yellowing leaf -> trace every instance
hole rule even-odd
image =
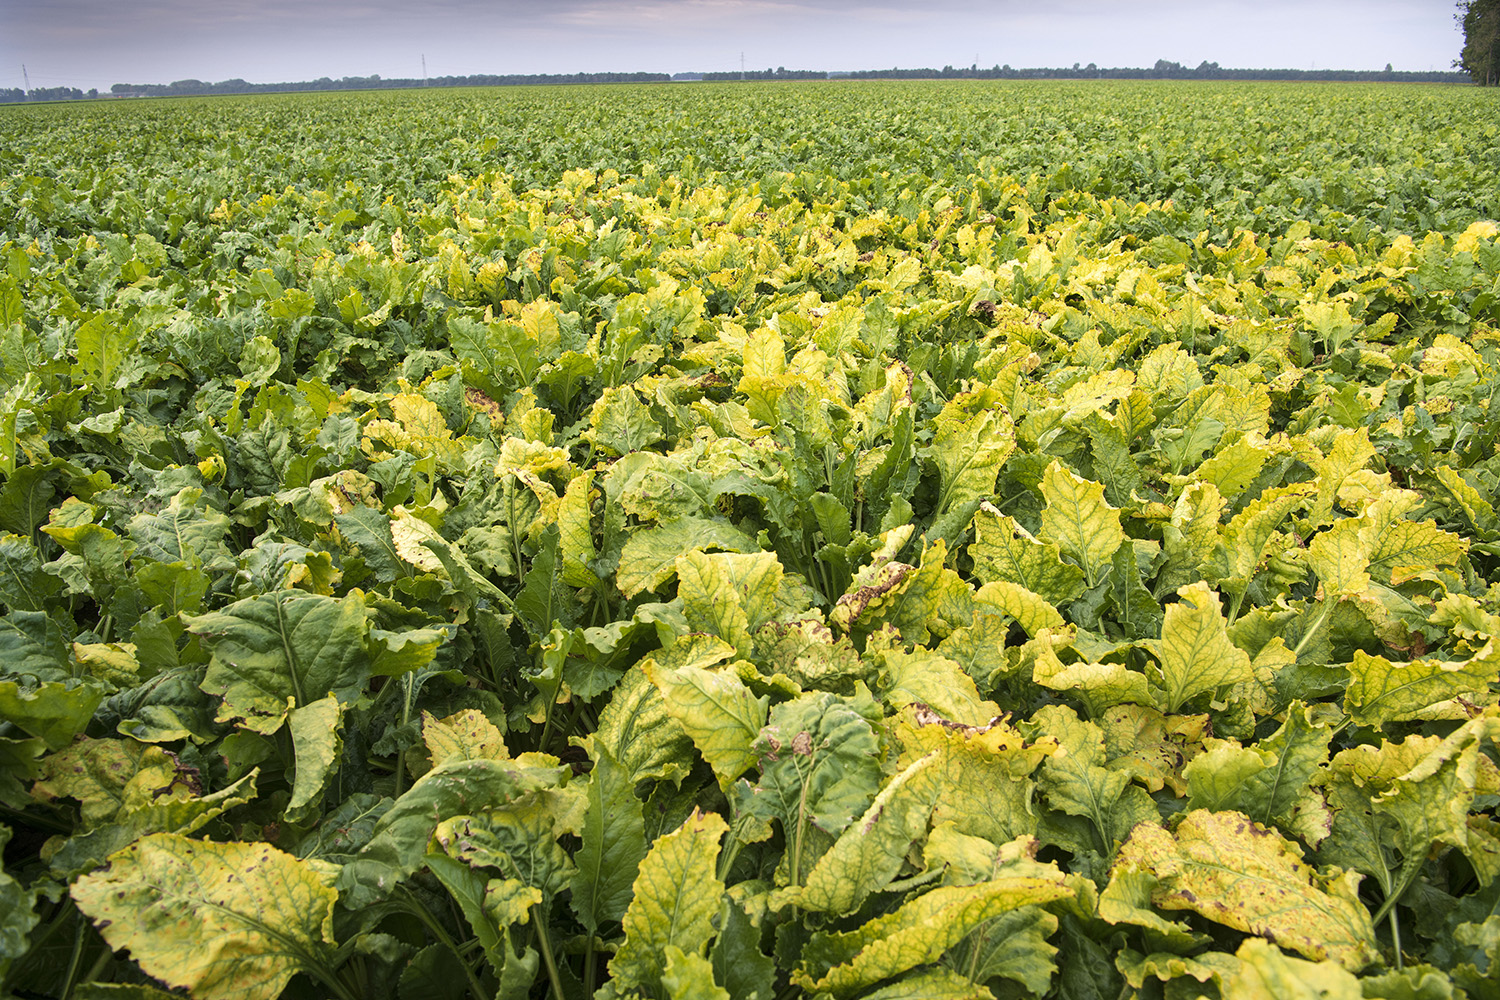
[[[751,632],[774,616],[777,593],[784,571],[774,552],[760,552],[742,555],[729,553],[706,555],[696,551],[677,557],[675,564],[679,580],[678,595],[684,602],[683,613],[694,630],[715,635],[736,646],[742,656],[748,656],[752,649]]]
[[[591,506],[594,495],[592,472],[584,472],[570,480],[558,508],[561,553],[563,558],[562,579],[568,586],[598,588],[603,584],[590,565],[597,554],[593,536]]]
[[[904,642],[926,646],[933,636],[944,637],[957,627],[971,623],[973,619],[973,592],[962,578],[945,564],[947,549],[945,541],[940,538],[922,552],[920,566],[913,572],[902,576],[898,584],[882,594],[861,615],[865,623],[895,626]],[[831,617],[837,620],[842,603]]]
[[[1424,710],[1453,698],[1486,696],[1491,684],[1500,678],[1500,651],[1492,639],[1472,659],[1452,661],[1429,658],[1399,664],[1357,649],[1348,668],[1351,680],[1345,694],[1345,709],[1357,724],[1378,726],[1391,722],[1419,718]]]
[[[915,972],[893,983],[862,995],[862,1000],[993,1000],[994,995],[988,988],[946,968],[936,967]]]
[[[719,911],[724,885],[714,874],[720,839],[729,827],[717,813],[704,814],[695,809],[681,827],[657,840],[643,861],[633,887],[633,897],[622,920],[625,940],[608,967],[621,988],[643,987],[652,990],[662,981],[668,945],[682,950],[685,954],[702,956],[714,933],[713,918]]]
[[[1224,589],[1234,593],[1242,593],[1255,573],[1278,527],[1291,511],[1305,506],[1313,491],[1312,484],[1300,483],[1266,491],[1232,518],[1222,530],[1222,540],[1208,560],[1204,572],[1205,578]]]
[[[158,747],[129,739],[89,739],[85,738],[45,758],[41,766],[42,779],[33,786],[32,795],[39,800],[67,797],[80,802],[82,819],[88,828],[112,821],[121,813],[150,803],[161,797],[182,797],[198,792],[197,775],[190,769],[182,768],[174,757]]]
[[[885,888],[900,870],[913,843],[926,833],[933,806],[942,788],[929,773],[940,757],[935,751],[912,762],[884,787],[860,819],[847,828],[813,867],[802,886],[791,886],[773,893],[770,904],[774,909],[793,904],[804,911],[840,914],[856,911],[870,894]]]
[[[1362,1000],[1365,996],[1358,978],[1337,962],[1328,960],[1312,962],[1286,956],[1273,945],[1257,938],[1250,938],[1241,944],[1236,956],[1240,966],[1224,981],[1221,992],[1223,1000]]]
[[[1244,813],[1255,821],[1287,828],[1309,785],[1327,759],[1332,730],[1327,712],[1320,715],[1300,702],[1294,702],[1286,709],[1286,720],[1276,732],[1246,748],[1222,741],[1211,741],[1206,752],[1192,761],[1184,771],[1188,779],[1188,809],[1233,810]]]
[[[1204,461],[1193,474],[1199,481],[1213,485],[1226,500],[1233,501],[1253,482],[1272,453],[1268,448],[1254,443],[1248,438],[1240,438],[1233,443],[1220,449],[1217,453]]]
[[[1099,713],[1095,719],[1104,736],[1109,769],[1124,771],[1152,793],[1169,786],[1179,798],[1188,786],[1182,774],[1184,766],[1202,752],[1204,735],[1209,723],[1208,715],[1165,716],[1155,709],[1144,705],[1120,704]]]
[[[894,729],[902,747],[901,764],[906,767],[935,753],[938,759],[930,766],[929,779],[938,789],[965,788],[965,795],[939,794],[933,806],[933,825],[950,824],[957,832],[1001,844],[1036,832],[1039,811],[1033,800],[1034,789],[1030,777],[1039,765],[1057,750],[1056,742],[1047,738],[1028,743],[1017,730],[999,721],[983,727],[960,726],[919,707],[908,707],[900,715]]]
[[[1305,561],[1318,577],[1326,599],[1363,593],[1370,586],[1370,577],[1367,571],[1371,555],[1367,541],[1362,531],[1363,523],[1357,519],[1342,519],[1329,530],[1318,534],[1309,546]]]
[[[91,918],[113,950],[127,950],[145,972],[202,1000],[274,1000],[297,972],[321,973],[331,963],[336,893],[312,866],[265,844],[219,843],[192,840],[173,834],[153,834],[111,857],[107,869],[80,877],[70,890],[80,910]]]
[[[1175,506],[1169,523],[1163,526],[1163,549],[1167,557],[1167,566],[1164,570],[1175,582],[1200,576],[1200,567],[1211,555],[1219,538],[1219,522],[1226,503],[1215,486],[1209,483],[1198,483],[1184,489]]]
[[[481,759],[504,760],[510,757],[501,732],[484,714],[476,709],[465,709],[438,721],[425,711],[422,715],[422,737],[432,766],[437,767],[449,761]]]
[[[660,692],[638,668],[627,672],[613,690],[611,699],[601,712],[597,729],[587,737],[577,738],[577,743],[593,756],[595,747],[601,748],[623,767],[630,784],[649,778],[679,781],[687,774],[693,763],[693,745],[689,737],[669,714]],[[734,656],[733,648],[723,644],[724,660]]]
[[[334,769],[340,743],[338,733],[341,723],[342,709],[336,697],[331,695],[311,704],[298,707],[289,713],[287,726],[292,739],[295,763],[295,774],[291,798],[287,804],[287,816],[295,821],[317,802]]]
[[[983,726],[1001,713],[997,703],[981,699],[974,682],[955,661],[919,649],[912,654],[893,649],[879,654],[881,664],[881,696],[894,708],[916,703],[929,706],[943,717],[964,725]]]
[[[673,668],[660,666],[650,658],[641,665],[646,676],[660,691],[668,713],[688,735],[719,778],[720,784],[726,787],[758,761],[751,745],[766,722],[769,700],[768,696],[754,697],[735,673],[729,670],[712,670],[691,664]]]
[[[754,553],[760,550],[755,540],[728,522],[694,517],[684,517],[653,527],[634,531],[625,541],[616,575],[616,584],[624,595],[632,598],[645,591],[656,590],[677,575],[676,560],[686,552],[714,549],[737,553]]]
[[[715,983],[713,963],[701,955],[686,953],[677,946],[669,944],[664,948],[665,968],[660,979],[668,1000],[730,1000],[730,994]]]
[[[1208,940],[1208,936],[1195,931],[1186,923],[1168,919],[1154,908],[1151,896],[1156,884],[1156,878],[1148,872],[1129,869],[1116,865],[1105,888],[1099,893],[1098,906],[1099,917],[1111,924],[1124,924],[1146,928],[1162,946],[1178,952],[1186,952],[1196,948]]]
[[[1079,568],[1061,560],[1059,545],[1042,543],[1032,537],[1013,519],[1002,514],[986,500],[972,519],[976,537],[967,550],[974,563],[974,574],[982,583],[1009,582],[1036,594],[1049,604],[1064,604],[1077,598],[1082,591],[1083,573]]]
[[[584,438],[592,445],[596,445],[607,455],[620,456],[648,448],[662,439],[664,435],[649,406],[642,402],[636,390],[629,386],[606,388],[590,410],[590,429],[584,433]]]
[[[999,470],[1014,447],[1014,426],[997,390],[987,385],[978,391],[956,393],[932,421],[933,437],[930,453],[939,473],[940,487],[933,536],[954,540],[972,515],[973,505],[993,492]],[[944,515],[950,511],[961,511],[961,518],[950,531],[944,524]]]
[[[1213,691],[1225,685],[1253,680],[1249,656],[1229,640],[1218,596],[1202,581],[1178,588],[1179,601],[1166,609],[1160,643],[1160,681],[1163,691],[1163,709],[1171,715],[1197,695]]]
[[[1040,489],[1047,505],[1042,514],[1041,533],[1044,538],[1055,543],[1084,570],[1089,586],[1097,584],[1110,569],[1114,552],[1126,540],[1119,520],[1119,511],[1104,500],[1104,486],[1079,478],[1055,460],[1044,473]]]
[[[1032,637],[1038,636],[1044,629],[1061,630],[1066,628],[1066,623],[1055,607],[1044,598],[1020,585],[1009,581],[996,581],[983,585],[974,595],[975,603],[981,605],[983,610],[993,609],[1012,618]]]
[[[1360,877],[1349,871],[1324,876],[1303,861],[1298,847],[1239,813],[1195,810],[1185,816],[1173,834],[1156,824],[1139,825],[1120,851],[1114,871],[1146,873],[1157,880],[1150,896],[1155,907],[1172,910],[1190,909],[1209,919],[1244,932],[1258,934],[1316,960],[1331,958],[1356,971],[1379,959],[1369,912],[1356,893]]]
[[[1383,584],[1399,585],[1437,566],[1455,565],[1468,550],[1468,543],[1460,536],[1438,529],[1433,521],[1414,521],[1392,518],[1365,530],[1370,543],[1370,573]],[[1366,514],[1367,519],[1379,504],[1378,500]]]
[[[49,681],[34,686],[14,680],[0,680],[0,717],[30,734],[43,740],[53,749],[65,747],[85,729],[106,692],[98,684]],[[46,617],[36,612],[39,618]]]
[[[1053,648],[1044,644],[1039,648],[1033,667],[1033,679],[1037,684],[1059,691],[1076,691],[1092,717],[1097,717],[1106,709],[1123,703],[1148,704],[1152,702],[1146,675],[1129,669],[1122,663],[1093,663],[1082,661],[1064,665]]]
[[[222,722],[240,718],[244,727],[269,735],[279,729],[290,707],[309,704],[333,694],[347,705],[360,696],[368,665],[363,639],[367,628],[364,602],[358,591],[342,600],[295,591],[282,591],[255,595],[208,614],[184,619],[189,629],[202,637],[214,654],[201,684],[205,691],[225,698],[218,717]]]
[[[826,991],[837,997],[849,996],[866,986],[935,960],[980,924],[1022,906],[1045,903],[1072,896],[1075,889],[1064,884],[1061,871],[1053,877],[1009,876],[969,886],[939,887],[917,897],[893,912],[869,921],[855,930],[843,933],[815,933],[804,953],[803,965],[791,974],[793,983],[809,991]]]
[[[1311,523],[1319,526],[1329,523],[1333,518],[1333,509],[1339,489],[1347,478],[1364,467],[1377,453],[1370,441],[1368,427],[1340,431],[1325,457],[1311,460],[1318,474],[1316,480],[1317,498],[1307,517]]]
[[[1439,465],[1432,472],[1439,489],[1435,493],[1435,498],[1441,500],[1451,509],[1459,513],[1475,532],[1483,537],[1493,537],[1496,527],[1496,515],[1491,503],[1456,471],[1446,465]]]
[[[1070,706],[1050,705],[1035,712],[1030,722],[1019,727],[1035,740],[1039,736],[1051,737],[1060,749],[1044,761],[1037,783],[1052,808],[1068,816],[1084,817],[1092,824],[1092,831],[1068,835],[1069,850],[1092,851],[1107,855],[1140,823],[1158,820],[1159,814],[1152,799],[1141,787],[1132,784],[1127,771],[1108,768],[1103,731],[1093,723],[1081,720]]]

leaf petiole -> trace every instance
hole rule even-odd
[[[490,1000],[489,994],[485,992],[473,969],[468,962],[464,960],[462,953],[453,939],[441,925],[411,893],[405,886],[401,886],[401,891],[407,904],[404,908],[416,917],[440,943],[452,953],[464,973],[475,1000]]]
[[[532,906],[532,916],[554,999],[555,1000],[565,1000],[565,998],[548,931],[542,914],[537,906]],[[592,956],[592,940],[589,947]]]

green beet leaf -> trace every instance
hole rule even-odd
[[[11,965],[17,960],[25,956],[30,948],[29,935],[40,919],[34,910],[34,893],[0,867],[0,952],[0,981],[3,981]],[[10,827],[0,826],[0,848],[11,839],[12,833]]]
[[[358,595],[340,599],[291,590],[254,596],[231,604],[226,609],[187,619],[188,629],[199,636],[213,654],[202,684],[205,691],[223,698],[219,721],[237,721],[246,728],[269,735],[279,729],[291,708],[306,706],[334,694],[344,704],[359,697],[369,666],[364,644],[367,627],[364,606]]]
[[[634,794],[634,783],[623,767],[603,747],[594,747],[594,763],[587,785],[587,809],[581,835],[582,845],[572,858],[577,866],[572,882],[571,906],[589,933],[596,933],[603,923],[622,920],[632,896],[632,886],[647,849],[641,803]]]
[[[742,779],[734,791],[742,809],[757,817],[780,820],[788,845],[788,866],[791,883],[800,884],[805,863],[816,859],[803,857],[808,846],[807,827],[812,824],[827,833],[838,835],[869,807],[881,783],[878,739],[870,722],[850,700],[826,693],[808,693],[771,709],[768,722],[753,745],[759,756],[760,780],[753,785]]]

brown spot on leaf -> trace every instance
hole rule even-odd
[[[489,414],[492,420],[497,419],[501,416],[502,412],[500,405],[486,394],[477,388],[467,387],[464,394],[466,401],[472,406]]]

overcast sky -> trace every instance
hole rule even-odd
[[[1388,63],[1401,70],[1447,69],[1462,44],[1449,0],[870,0],[280,0],[0,0],[0,87],[23,86],[23,63],[33,86],[108,87],[117,82],[164,83],[179,79],[285,81],[348,76],[420,77],[423,55],[430,76],[494,73],[732,70],[775,67],[841,70],[978,64],[1144,66],[1162,58],[1194,66],[1205,59],[1226,67],[1379,69]]]

